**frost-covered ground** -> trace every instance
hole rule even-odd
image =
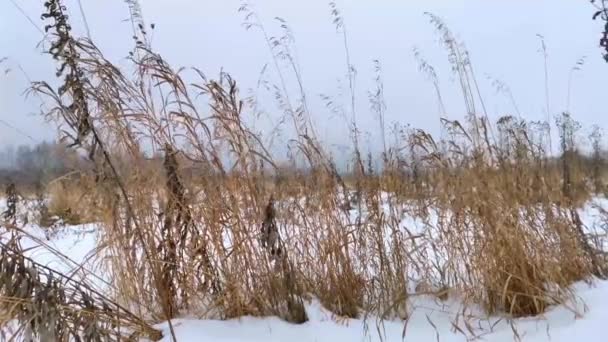
[[[293,325],[276,318],[263,318],[244,317],[240,319],[227,321],[201,320],[185,318],[172,320],[172,324],[179,341],[203,341],[216,342],[241,341],[258,342],[284,341],[293,342],[316,341],[443,341],[451,342],[470,340],[476,338],[486,341],[511,341],[519,339],[526,341],[608,341],[608,281],[597,280],[591,284],[580,283],[573,286],[579,299],[575,302],[552,308],[544,316],[510,321],[500,317],[486,317],[478,310],[470,309],[464,314],[469,316],[466,320],[462,319],[461,304],[455,301],[439,302],[432,298],[423,296],[413,299],[409,306],[415,308],[407,321],[379,322],[371,316],[364,320],[345,319],[335,316],[326,310],[315,300],[306,304],[309,321],[301,325]],[[43,229],[29,223],[25,228],[31,237],[23,237],[22,244],[28,256],[43,264],[63,272],[74,271],[82,275],[88,270],[92,271],[101,276],[103,270],[93,269],[95,264],[89,257],[97,245],[98,231],[95,224],[63,227],[49,235]],[[590,204],[581,211],[581,216],[589,229],[598,229],[600,210]],[[156,326],[164,332],[166,342],[171,340],[167,322]],[[608,209],[608,200],[594,200],[594,204]],[[102,282],[86,276],[88,280],[103,286]],[[4,210],[4,203],[0,198],[0,212]],[[83,262],[85,267],[76,267]]]

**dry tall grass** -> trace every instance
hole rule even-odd
[[[430,17],[441,33],[460,81],[469,114],[467,123],[444,120],[441,140],[419,130],[403,131],[396,146],[384,142],[381,170],[374,170],[371,156],[366,164],[359,152],[353,103],[354,172],[350,180],[343,179],[323,146],[318,142],[305,105],[295,110],[284,87],[277,87],[277,97],[298,134],[291,141],[294,151],[291,167],[283,167],[260,137],[248,128],[244,119],[250,109],[240,96],[236,81],[224,73],[212,80],[198,70],[175,70],[147,44],[144,21],[135,14],[137,45],[131,56],[136,75],[111,64],[90,40],[73,38],[59,0],[52,0],[48,6],[56,41],[51,50],[66,78],[59,91],[44,83],[36,83],[33,88],[56,103],[48,115],[61,124],[74,147],[85,149],[96,166],[89,189],[77,191],[74,187],[54,191],[51,203],[58,211],[67,206],[63,202],[92,204],[79,210],[101,220],[102,253],[112,276],[112,297],[137,316],[157,322],[185,314],[223,318],[276,315],[293,322],[305,322],[304,300],[314,296],[336,315],[354,317],[370,312],[385,318],[408,318],[408,296],[431,293],[442,299],[455,294],[466,304],[482,305],[489,314],[509,314],[515,317],[539,314],[570,297],[569,287],[573,282],[604,275],[604,265],[582,231],[575,207],[589,196],[584,172],[577,172],[565,156],[575,149],[575,140],[563,139],[563,163],[558,165],[548,152],[547,128],[506,116],[493,125],[487,119],[469,57],[438,17]],[[381,76],[372,100],[372,109],[382,119],[383,107]],[[150,149],[165,160],[150,163]],[[186,72],[196,75],[196,81],[187,82]],[[407,216],[424,223],[414,227]],[[563,125],[564,137],[573,132]]]

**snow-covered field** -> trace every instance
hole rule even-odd
[[[511,341],[515,340],[532,341],[608,341],[608,281],[597,280],[589,284],[579,283],[574,286],[578,301],[552,308],[542,317],[511,320],[501,317],[485,317],[480,310],[470,309],[463,313],[462,306],[455,300],[440,302],[433,298],[422,296],[412,299],[410,305],[412,314],[407,321],[378,321],[373,317],[355,320],[337,317],[325,309],[314,299],[306,305],[309,322],[299,325],[289,324],[277,318],[260,318],[246,317],[228,321],[200,320],[186,317],[171,321],[178,341],[204,341],[217,342],[240,341],[284,341],[293,342],[316,341],[443,341],[451,342],[478,339],[486,341]],[[95,224],[64,227],[49,236],[41,228],[29,223],[25,228],[31,236],[21,241],[29,256],[41,263],[63,272],[76,271],[81,274],[91,271],[95,264],[88,258],[96,246],[98,231]],[[590,205],[581,211],[581,216],[589,228],[598,223],[599,210]],[[164,341],[171,341],[169,326],[166,322],[156,326],[164,332]],[[608,209],[608,201],[596,199],[595,203]],[[102,270],[95,269],[96,275],[103,275]],[[100,282],[87,278],[103,287]],[[85,267],[76,267],[83,262]],[[0,202],[0,212],[4,205]]]
[[[427,298],[422,299],[408,322],[390,322],[378,323],[372,318],[366,320],[338,320],[325,310],[316,302],[311,303],[306,307],[310,321],[301,325],[293,325],[275,318],[256,319],[248,317],[230,321],[218,321],[187,319],[179,319],[172,322],[179,341],[197,341],[234,342],[238,341],[257,342],[286,341],[290,342],[357,341],[440,341],[451,342],[472,340],[476,337],[483,341],[517,341],[517,336],[524,341],[550,341],[554,342],[587,341],[607,341],[606,326],[608,319],[608,281],[598,281],[594,285],[576,284],[576,291],[581,298],[577,308],[580,312],[576,313],[565,307],[556,307],[541,318],[523,319],[515,320],[512,325],[504,319],[496,317],[476,321],[474,328],[475,336],[466,331],[466,335],[454,329],[453,323],[458,305],[453,303],[442,306]],[[157,326],[164,331],[166,341],[171,341],[167,323]],[[586,303],[586,309],[582,303]]]

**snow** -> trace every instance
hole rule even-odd
[[[410,315],[407,321],[379,321],[373,317],[362,319],[347,319],[335,316],[315,300],[305,303],[309,321],[299,325],[291,324],[274,317],[262,318],[246,317],[225,321],[184,318],[171,320],[178,342],[200,341],[219,342],[242,341],[246,342],[271,341],[305,342],[312,341],[443,341],[447,342],[468,341],[477,338],[484,341],[513,341],[519,339],[526,341],[606,341],[605,325],[608,320],[608,281],[596,280],[590,284],[577,283],[573,287],[578,300],[551,309],[541,317],[510,320],[504,317],[485,317],[481,310],[469,307],[463,313],[463,306],[456,298],[443,303],[434,298],[423,296],[412,298],[409,303]],[[42,228],[30,223],[24,228],[30,236],[22,238],[22,244],[28,256],[43,264],[63,272],[77,271],[84,277],[88,271],[103,276],[102,270],[96,269],[95,260],[89,260],[89,256],[96,247],[98,236],[98,226],[94,224],[62,227],[50,234]],[[600,211],[590,203],[580,213],[589,230],[603,230],[599,219]],[[156,326],[165,336],[163,341],[171,341],[169,326],[166,321]],[[425,224],[406,217],[404,222],[412,226],[420,226]],[[597,200],[592,203],[608,209],[608,200]],[[4,209],[0,198],[0,212]],[[84,263],[84,267],[77,267],[79,263]],[[95,283],[100,282],[86,277]]]
[[[76,266],[70,259],[78,264],[88,259],[88,255],[96,248],[98,226],[94,224],[79,225],[62,227],[56,234],[56,236],[50,236],[48,240],[42,229],[31,227],[27,231],[31,235],[22,239],[22,247],[25,249],[33,248],[25,254],[44,265],[59,271],[66,272],[74,270]],[[68,258],[63,258],[52,251],[56,250]]]
[[[469,322],[475,329],[471,334],[460,318],[461,332],[453,328],[455,323],[457,303],[439,305],[427,297],[423,301],[429,306],[417,307],[407,323],[401,322],[385,322],[381,324],[369,317],[367,321],[350,319],[340,320],[324,309],[316,302],[308,303],[307,310],[310,320],[306,324],[296,325],[287,323],[276,318],[258,318],[248,317],[227,321],[184,319],[177,319],[172,322],[178,341],[247,342],[264,342],[281,341],[298,342],[313,341],[317,342],[330,341],[440,341],[447,342],[468,341],[476,337],[481,340],[499,342],[516,340],[516,334],[524,341],[544,342],[596,341],[606,341],[604,326],[608,320],[608,281],[597,281],[594,285],[582,284],[575,284],[576,291],[580,297],[576,312],[561,305],[547,312],[544,317],[513,320],[512,324],[505,319],[496,317],[487,319],[469,318]],[[169,328],[166,322],[156,327],[162,329],[165,337],[162,341],[171,341]],[[586,313],[582,303],[587,303]]]
[[[24,231],[21,237],[21,245],[25,252],[25,255],[44,265],[63,273],[68,273],[78,270],[83,274],[83,269],[93,272],[94,262],[90,257],[97,245],[99,230],[99,225],[95,223],[76,225],[59,224],[55,227],[43,228],[33,223],[36,219],[32,203],[28,202],[17,207],[18,227]],[[5,199],[0,198],[0,213],[4,211],[6,206]],[[23,225],[22,221],[30,223]]]

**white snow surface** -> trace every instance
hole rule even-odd
[[[284,341],[288,342],[359,341],[435,341],[450,342],[475,340],[488,341],[556,341],[608,341],[608,281],[596,280],[589,283],[577,283],[573,287],[577,296],[577,301],[552,308],[541,317],[510,320],[504,317],[486,317],[481,311],[474,308],[465,313],[470,317],[465,321],[462,317],[462,305],[455,299],[443,303],[431,297],[415,297],[410,304],[411,314],[407,321],[379,321],[373,317],[362,319],[347,319],[335,316],[315,300],[305,303],[309,321],[303,324],[291,324],[274,317],[262,318],[246,317],[225,321],[190,318],[173,319],[171,323],[178,341],[183,342],[205,341],[212,342],[261,342]],[[48,246],[62,253],[77,263],[93,266],[86,258],[96,245],[98,233],[96,224],[63,227],[55,234],[47,237],[42,228],[30,224],[25,227],[34,238],[24,238],[21,245],[28,250],[27,254],[38,262],[64,272],[76,269],[74,264],[48,250]],[[593,229],[598,223],[598,210],[590,204],[580,212],[589,229]],[[163,331],[163,341],[172,341],[169,324],[165,322],[155,326]],[[608,208],[608,200],[594,200],[595,204]],[[0,212],[4,209],[0,198]]]
[[[353,342],[362,341],[442,341],[446,342],[469,341],[477,338],[481,341],[516,341],[518,335],[521,341],[540,341],[563,342],[577,341],[602,342],[607,341],[608,307],[608,281],[597,281],[593,285],[581,284],[575,285],[576,291],[580,297],[578,313],[562,306],[554,308],[541,317],[514,320],[512,324],[503,318],[495,317],[474,321],[475,334],[458,332],[453,327],[455,315],[450,309],[457,310],[456,302],[444,307],[435,303],[429,299],[422,299],[430,305],[425,308],[417,308],[407,322],[386,322],[382,324],[371,318],[367,320],[338,320],[317,302],[307,304],[307,312],[310,320],[306,323],[299,325],[287,323],[277,318],[258,318],[248,317],[227,321],[184,319],[177,319],[172,321],[177,340],[191,342],[197,341],[226,342],[244,341],[249,342],[315,342],[346,341]],[[164,331],[164,341],[172,341],[167,322],[156,326]]]

